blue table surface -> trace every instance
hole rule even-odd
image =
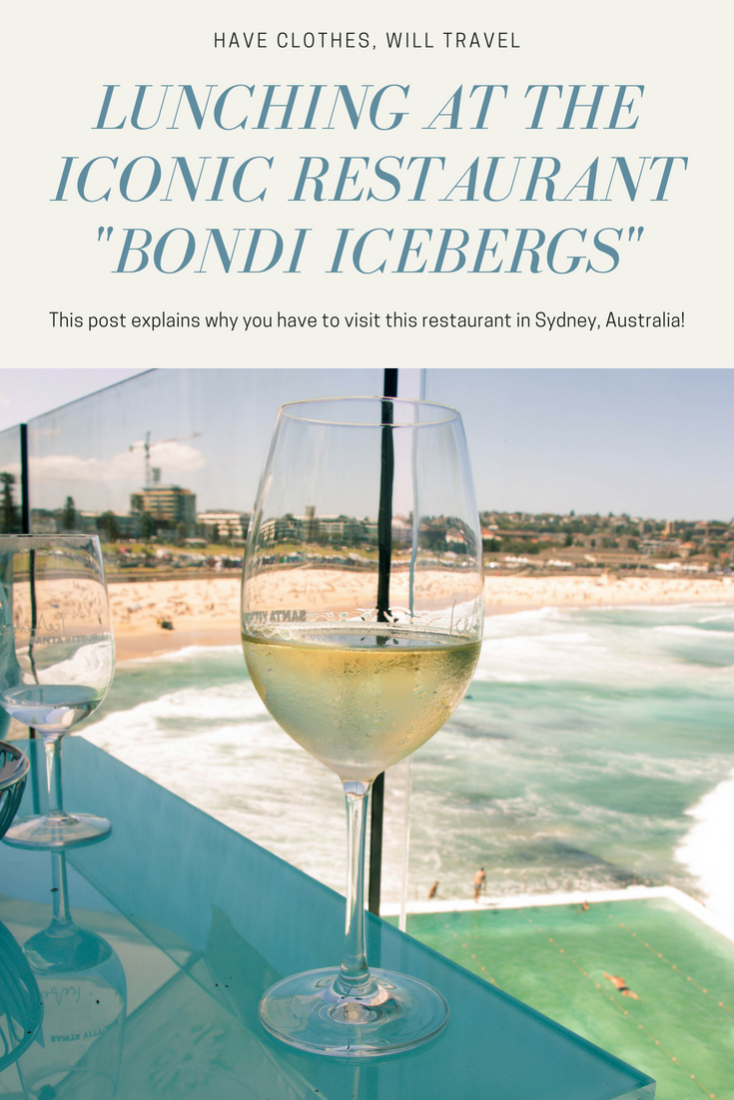
[[[45,1016],[33,1042],[17,1057],[2,1050],[2,1034],[13,1026],[7,964],[0,971],[0,1096],[46,1100],[253,1100],[411,1100],[472,1100],[479,1097],[507,1100],[652,1100],[653,1080],[369,914],[367,924],[369,962],[415,975],[441,990],[450,1005],[449,1024],[435,1040],[411,1052],[367,1061],[347,1062],[298,1052],[272,1039],[260,1026],[256,1010],[262,993],[283,975],[339,963],[343,941],[344,898],[109,756],[78,736],[65,739],[64,786],[66,809],[105,815],[114,823],[111,837],[97,845],[66,853],[70,910],[75,923],[103,941],[104,964],[75,973],[36,975]],[[51,855],[0,846],[0,920],[18,945],[49,925],[51,917]],[[32,813],[32,785],[29,780],[20,814]],[[104,1018],[99,1028],[88,1027],[90,1006]],[[16,954],[13,942],[0,940],[0,957]]]

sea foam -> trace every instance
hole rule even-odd
[[[734,848],[734,770],[730,776],[702,798],[696,805],[686,811],[696,822],[676,851],[676,858],[687,866],[699,883],[706,896],[707,907],[734,925],[734,864],[731,859]]]
[[[695,894],[705,893],[710,909],[734,919],[734,884],[730,872],[734,817],[734,684],[730,669],[734,624],[730,606],[547,609],[489,617],[477,677],[452,721],[413,757],[409,899],[423,899],[437,878],[440,898],[472,896],[471,878],[478,865],[485,865],[491,895],[616,888],[630,882],[676,885]],[[295,865],[341,891],[344,880],[344,810],[338,779],[287,737],[270,718],[250,682],[239,647],[191,647],[160,657],[122,662],[105,706],[80,732],[116,756]],[[388,776],[383,898],[399,898],[402,843],[402,785]]]

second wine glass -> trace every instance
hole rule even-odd
[[[51,849],[91,843],[110,833],[111,825],[106,819],[92,814],[68,813],[63,809],[61,759],[62,737],[101,705],[114,675],[114,645],[102,557],[98,537],[86,535],[26,536],[0,537],[0,706],[13,718],[38,731],[45,745],[48,780],[48,813],[16,821],[6,833],[5,842],[19,847]]]
[[[442,994],[414,977],[367,967],[364,932],[365,805],[376,775],[416,750],[448,720],[468,686],[479,656],[484,608],[481,536],[461,418],[455,410],[425,402],[374,398],[339,398],[287,404],[280,410],[248,536],[242,599],[243,647],[251,679],[269,711],[287,733],[340,777],[346,797],[348,840],[346,941],[342,965],[288,977],[267,992],[259,1009],[265,1029],[292,1046],[329,1055],[369,1057],[407,1049],[431,1038],[445,1025],[449,1011]]]

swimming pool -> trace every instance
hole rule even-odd
[[[704,1095],[720,1100],[731,1097],[734,1061],[734,943],[666,898],[591,903],[586,910],[581,904],[408,915],[407,933],[657,1079],[657,1100],[690,1100]],[[621,978],[634,996],[619,991],[609,977]]]

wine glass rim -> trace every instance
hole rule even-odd
[[[24,533],[22,534],[6,534],[0,535],[0,549],[39,549],[50,546],[56,543],[72,547],[76,546],[80,547],[93,542],[99,543],[99,536],[95,534],[67,534],[63,533],[53,534]]]
[[[302,399],[282,404],[279,411],[280,415],[306,423],[317,423],[341,426],[373,428],[377,427],[414,428],[434,427],[441,424],[446,424],[462,418],[458,410],[443,403],[403,397],[366,395],[347,395],[340,396]],[[296,411],[299,407],[334,405],[338,403],[357,403],[360,402],[376,403],[382,405],[385,401],[399,407],[428,408],[443,410],[446,415],[441,419],[426,421],[401,421],[385,424],[381,421],[367,424],[363,421],[322,418],[315,416],[298,415]]]

